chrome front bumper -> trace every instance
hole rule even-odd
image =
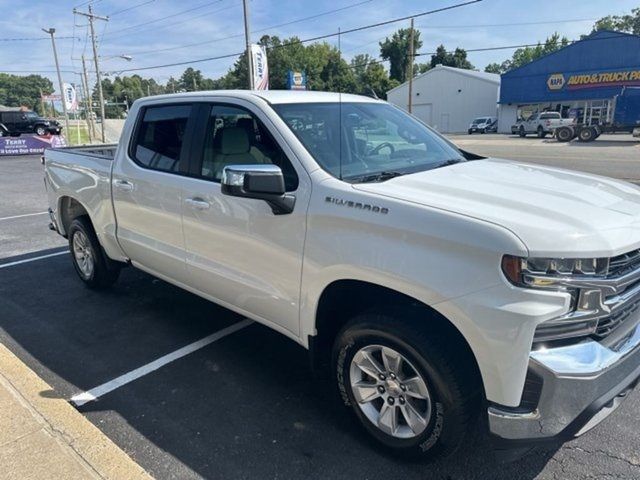
[[[536,407],[530,411],[496,405],[489,406],[488,413],[490,431],[499,444],[505,442],[513,446],[551,440],[566,440],[583,434],[601,422],[619,406],[627,395],[640,381],[640,319],[630,322],[626,332],[617,332],[616,339],[606,344],[591,340],[568,346],[532,351],[530,355],[530,373],[541,382]]]

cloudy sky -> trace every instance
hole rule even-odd
[[[242,0],[95,0],[91,3],[96,14],[109,16],[109,22],[96,21],[102,69],[110,73],[237,53],[244,48]],[[433,52],[440,43],[453,50],[457,46],[473,49],[534,43],[557,31],[572,40],[588,32],[595,19],[611,14],[623,14],[638,6],[638,0],[531,0],[486,0],[472,5],[416,19],[416,26],[422,31],[423,53]],[[40,73],[54,79],[55,75],[51,45],[41,28],[55,27],[64,80],[73,83],[79,82],[80,56],[92,57],[91,44],[87,40],[87,18],[72,13],[74,7],[86,12],[88,3],[81,0],[0,0],[0,71],[19,74]],[[304,39],[414,14],[455,4],[460,0],[250,0],[251,28],[254,40],[267,33],[285,37],[296,35]],[[358,53],[379,54],[378,42],[398,28],[409,26],[407,21],[341,35],[341,47],[347,59]],[[490,62],[501,61],[511,56],[512,50],[469,53],[470,61],[481,70]],[[225,73],[233,62],[232,58],[192,64],[207,76],[215,78]],[[176,66],[137,71],[144,76],[151,76],[165,83],[169,76],[179,76],[186,66]],[[117,57],[122,54],[132,56],[131,62]],[[337,37],[326,40],[337,46]]]

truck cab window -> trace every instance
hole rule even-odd
[[[191,105],[171,105],[173,106],[149,107],[144,110],[144,115],[138,128],[137,135],[134,142],[133,154],[136,161],[144,167],[167,172],[179,172],[180,156],[187,122],[191,112]]]
[[[228,165],[244,165],[273,164],[279,166],[284,174],[286,191],[292,191],[298,188],[298,177],[293,167],[282,150],[261,122],[248,111],[237,107],[217,105],[212,107],[208,125],[205,135],[201,171],[203,177],[220,182],[224,167]]]

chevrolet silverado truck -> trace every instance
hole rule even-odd
[[[428,457],[450,453],[466,441],[474,420],[481,419],[498,451],[522,454],[539,443],[570,439],[587,432],[614,411],[640,380],[640,188],[616,179],[476,155],[462,150],[407,113],[383,101],[354,95],[314,92],[215,91],[158,96],[135,101],[118,145],[46,150],[43,160],[52,228],[69,240],[71,259],[80,279],[91,289],[114,284],[122,267],[128,264],[272,328],[309,349],[314,368],[329,373],[337,395],[365,430],[392,451]]]

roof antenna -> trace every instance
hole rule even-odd
[[[343,133],[342,126],[342,86],[339,82],[338,86],[339,100],[339,134],[338,138],[339,144],[339,177],[341,181],[343,179],[342,164],[342,137]],[[342,60],[341,53],[341,29],[342,28],[338,27],[338,49],[339,55],[338,62],[338,69],[341,66],[340,61]]]

